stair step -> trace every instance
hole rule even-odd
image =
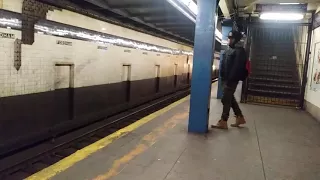
[[[280,73],[276,72],[276,73],[269,72],[271,73],[254,72],[253,72],[249,75],[255,77],[267,76],[278,77],[282,78],[280,77],[289,78],[297,78],[297,75],[288,74]]]
[[[292,71],[293,70],[297,70],[297,66],[296,65],[280,64],[263,63],[256,64],[252,63],[251,66],[252,64],[252,69],[263,69],[261,70],[268,69],[277,69],[277,67],[280,71],[280,69],[283,70],[288,70]]]
[[[299,82],[298,80],[286,79],[276,79],[272,78],[256,77],[251,77],[250,75],[249,80],[249,82],[256,81],[262,81],[275,82],[288,83],[297,84],[298,86]]]
[[[283,67],[281,66],[286,66],[288,68],[296,68],[297,66],[295,62],[278,61],[271,61],[262,60],[258,61],[252,61],[252,65],[255,66],[279,66]]]
[[[274,72],[280,72],[278,73],[283,72],[291,72],[292,74],[293,70],[291,69],[286,69],[280,68],[278,69],[265,67],[256,68],[258,67],[253,67],[251,68],[253,73],[257,71],[258,72],[271,72],[269,71]]]
[[[264,104],[278,105],[285,106],[290,106],[297,107],[299,103],[299,100],[297,99],[278,98],[276,98],[266,97],[262,96],[248,95],[247,98],[247,102],[259,103]]]
[[[280,65],[278,64],[279,65],[271,64],[257,64],[259,65],[252,64],[252,68],[253,70],[256,69],[267,70],[280,71],[284,70],[282,71],[286,71],[297,72],[298,71],[297,66]]]
[[[248,91],[254,92],[265,93],[271,94],[284,95],[289,95],[298,96],[301,94],[297,92],[280,91],[271,90],[261,89],[248,88]]]
[[[281,55],[276,55],[272,53],[270,54],[253,54],[252,56],[252,60],[254,61],[258,61],[262,59],[264,59],[270,61],[281,61],[294,62],[294,60],[295,56]]]
[[[251,83],[253,82],[249,83],[249,86],[256,86],[270,88],[276,88],[289,89],[293,89],[301,91],[300,90],[300,86],[296,86],[290,85],[292,86],[280,84],[274,84],[258,83]]]

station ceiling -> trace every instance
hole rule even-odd
[[[187,41],[193,42],[195,26],[193,22],[165,0],[116,0],[82,0],[94,5],[98,8],[102,8],[107,11],[111,11],[123,17],[133,20],[134,23],[140,23],[150,27],[174,36],[180,39],[183,39]]]
[[[71,2],[80,6],[83,8],[100,13],[111,19],[115,19],[125,24],[129,24],[139,29],[143,29],[147,32],[152,32],[163,37],[188,44],[193,45],[195,29],[195,23],[175,7],[166,0],[63,0]],[[319,0],[220,0],[219,3],[218,13],[219,17],[228,18],[234,13],[234,9],[238,7],[239,12],[244,14],[254,12],[256,4],[277,3],[281,2],[286,3],[298,2],[301,3],[308,3],[308,10],[315,10],[320,6]],[[52,0],[40,0],[50,2],[54,4],[58,1]],[[197,3],[197,0],[193,1]]]
[[[136,29],[141,30],[144,32],[149,32],[152,34],[169,39],[191,45],[193,44],[194,35],[195,29],[195,25],[193,21],[192,21],[174,7],[166,0],[63,0],[65,1],[75,5],[76,6],[89,11],[90,12],[95,12],[108,18],[112,22],[118,22],[126,27],[132,27],[132,29]],[[63,5],[56,3],[59,1],[51,0],[39,0],[41,1],[64,8],[71,9]],[[73,9],[77,8],[70,8]]]

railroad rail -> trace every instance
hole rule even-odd
[[[37,172],[50,166],[74,153],[79,150],[111,134],[119,130],[160,109],[186,96],[190,93],[190,88],[188,87],[161,98],[149,102],[137,107],[111,117],[89,125],[85,127],[68,133],[49,141],[46,141],[33,147],[22,150],[10,156],[0,159],[0,180],[20,180],[28,177]],[[218,80],[213,78],[212,82],[216,82]]]

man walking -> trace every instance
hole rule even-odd
[[[246,67],[246,63],[247,61],[245,49],[240,45],[240,41],[242,37],[241,33],[237,31],[230,31],[228,37],[228,42],[229,48],[225,51],[224,58],[222,61],[220,72],[223,88],[223,96],[222,98],[223,110],[221,118],[217,124],[218,125],[212,125],[212,128],[228,129],[228,123],[227,123],[229,116],[230,108],[232,108],[236,117],[236,122],[230,126],[235,127],[239,127],[239,125],[247,123],[246,122],[238,104],[234,96],[239,80],[245,80],[248,74]]]

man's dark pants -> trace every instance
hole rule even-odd
[[[241,117],[243,116],[238,104],[234,96],[238,83],[239,82],[229,82],[228,85],[224,82],[222,82],[223,86],[223,96],[221,101],[223,105],[223,112],[221,118],[222,120],[227,121],[229,117],[230,108],[232,108],[234,112],[234,113],[237,117]]]

